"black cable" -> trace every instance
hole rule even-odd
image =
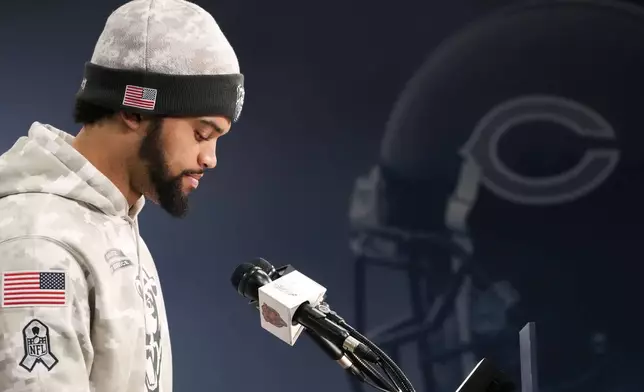
[[[397,380],[392,380],[399,388],[403,392],[416,392],[412,384],[394,361],[383,351],[376,345],[364,336],[354,328],[347,324],[344,319],[335,312],[331,310],[327,303],[321,303],[318,307],[322,312],[326,314],[329,319],[346,329],[351,335],[374,352],[381,360],[380,365],[388,367],[392,372],[393,374],[386,373]]]
[[[350,375],[354,376],[363,382],[366,382],[366,376],[360,367],[356,365],[354,361],[341,349],[331,342],[312,331],[305,328],[304,333],[310,337],[312,341],[316,343],[316,345],[330,357],[344,368]]]
[[[355,354],[350,352],[346,352],[316,333],[305,328],[303,333],[310,337],[312,341],[316,343],[325,353],[341,365],[350,375],[355,377],[362,382],[383,392],[399,392],[399,390],[392,381],[388,381],[376,370],[370,364],[363,361]]]
[[[403,392],[415,392],[413,386],[395,362],[385,353],[380,348],[365,337],[352,327],[345,322],[342,322],[341,326],[348,330],[350,334],[373,351],[382,359],[382,365],[386,365],[393,373],[392,376],[398,380],[403,385],[398,385]]]
[[[372,381],[368,379],[367,379],[363,382],[367,385],[379,391],[384,392],[399,392],[397,391],[393,391],[386,389],[384,389],[377,385]]]
[[[391,375],[393,374],[390,373],[391,369],[388,370],[388,367],[383,364],[380,365],[383,370],[384,373],[391,382],[395,384],[395,382],[393,379],[395,376],[395,374]],[[400,392],[403,388],[398,387],[398,391]],[[399,379],[400,381],[400,378]]]
[[[347,354],[356,367],[360,369],[374,384],[376,384],[378,389],[385,390],[391,392],[399,392],[399,389],[392,380],[388,380],[384,377],[369,363],[364,361],[353,353],[349,352]]]
[[[383,392],[400,392],[388,375],[389,381],[384,377],[370,364],[364,361],[354,353],[344,351],[316,333],[305,328],[304,333],[310,337],[320,348],[323,351],[342,366],[349,374],[356,377],[362,382],[367,384]]]

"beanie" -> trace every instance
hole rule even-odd
[[[91,60],[85,64],[84,77],[76,99],[107,108],[137,113],[181,117],[215,115],[226,116],[234,122],[238,120],[244,101],[243,79],[235,52],[212,16],[196,4],[183,0],[134,0],[123,5],[110,15],[95,47]]]

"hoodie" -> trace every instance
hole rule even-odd
[[[73,137],[53,127],[35,122],[26,136],[19,138],[12,148],[0,157],[0,269],[2,289],[0,307],[0,391],[24,392],[172,392],[172,356],[164,301],[155,264],[145,243],[139,234],[137,217],[144,204],[143,198],[130,208],[124,196],[111,182],[71,146]]]

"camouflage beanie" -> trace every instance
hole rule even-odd
[[[216,22],[210,14],[195,4],[182,0],[134,0],[123,5],[110,15],[96,45],[91,61],[86,63],[84,77],[76,99],[112,109],[165,116],[189,116],[222,115],[236,122],[241,112],[244,98],[243,79],[235,53]]]

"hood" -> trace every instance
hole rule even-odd
[[[18,194],[33,193],[53,194],[92,206],[107,215],[135,218],[141,210],[144,204],[143,196],[131,209],[123,195],[113,183],[93,166],[87,159],[71,146],[74,137],[49,125],[34,122],[30,128],[27,136],[19,138],[11,149],[0,156],[0,198]]]

